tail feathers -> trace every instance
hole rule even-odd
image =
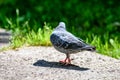
[[[88,45],[84,47],[80,50],[83,50],[92,51],[96,51],[96,47],[92,46],[88,46]]]

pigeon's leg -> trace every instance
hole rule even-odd
[[[59,62],[66,65],[71,64],[70,54],[66,54],[66,56],[65,60],[62,60]]]
[[[71,64],[70,54],[66,54],[66,64],[65,65]]]

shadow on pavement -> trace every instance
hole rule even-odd
[[[65,65],[61,64],[58,62],[50,62],[43,60],[39,60],[32,65],[36,66],[47,67],[56,68],[60,68],[65,69],[74,70],[85,71],[90,69],[88,68],[86,68],[80,67],[76,65],[70,64],[72,65]]]

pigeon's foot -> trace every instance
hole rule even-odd
[[[71,59],[69,58],[67,58],[64,60],[58,61],[62,64],[67,65],[71,64]]]

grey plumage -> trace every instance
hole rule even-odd
[[[74,53],[76,53],[80,51],[86,50],[90,51],[94,51],[95,49],[95,47],[93,47],[87,44],[82,40],[81,39],[76,37],[72,34],[70,32],[66,31],[65,23],[64,22],[60,22],[59,24],[52,33],[50,37],[50,39],[54,47],[59,51],[63,53],[69,54]]]
[[[64,22],[60,22],[58,26],[55,28],[50,37],[50,40],[54,47],[56,49],[61,52],[66,54],[66,56],[65,60],[60,61],[60,63],[62,63],[66,65],[71,64],[70,54],[79,52],[85,50],[91,51],[95,51],[95,47],[91,46],[87,44],[81,39],[76,37],[72,34],[70,32],[66,31],[66,27]]]

